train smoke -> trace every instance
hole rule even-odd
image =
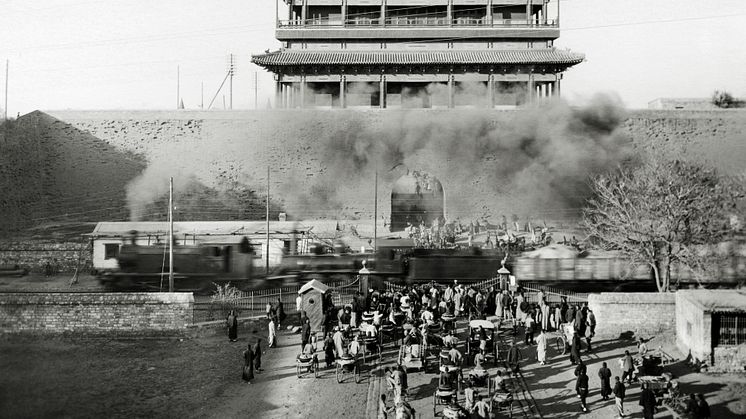
[[[393,182],[408,169],[426,171],[440,179],[446,193],[447,217],[467,219],[514,214],[551,219],[562,218],[569,213],[578,213],[588,194],[587,177],[620,163],[632,156],[631,142],[622,134],[621,125],[626,116],[618,99],[607,95],[596,96],[584,107],[574,108],[561,101],[548,101],[534,107],[505,112],[478,108],[486,94],[477,87],[464,87],[457,92],[456,104],[476,103],[473,109],[441,110],[410,109],[378,111],[281,111],[260,113],[251,129],[230,127],[226,121],[223,131],[212,126],[200,139],[201,144],[182,140],[164,146],[164,152],[152,154],[149,168],[129,185],[127,195],[134,220],[142,215],[140,209],[167,193],[169,176],[192,179],[218,191],[238,188],[261,197],[265,187],[266,165],[272,166],[273,200],[293,218],[369,218],[372,214],[373,174],[379,172],[380,214],[386,214],[385,199]],[[438,94],[439,86],[427,86],[428,95]],[[412,92],[406,100],[419,102],[418,92]]]

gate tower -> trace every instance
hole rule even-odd
[[[553,47],[559,35],[559,0],[282,0],[287,7],[276,19],[276,38],[282,42],[281,50],[252,56],[252,61],[274,73],[276,82],[276,108],[399,108],[403,107],[448,108],[467,106],[491,107],[520,105],[544,98],[559,95],[562,73],[570,67],[583,61],[585,55]]]

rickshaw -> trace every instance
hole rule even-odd
[[[362,338],[362,345],[363,363],[367,363],[367,356],[377,356],[379,360],[382,354],[381,347],[378,336],[374,335],[364,335]]]
[[[475,354],[480,351],[480,327],[483,329],[486,335],[485,358],[493,357],[496,365],[499,359],[497,339],[496,340],[497,329],[491,321],[477,319],[469,321],[469,330],[466,344],[467,354],[467,358],[470,363]]]
[[[355,383],[360,383],[361,380],[360,375],[360,367],[358,364],[358,358],[348,355],[350,354],[345,354],[341,357],[336,359],[336,379],[339,384],[344,380],[344,375],[349,374],[353,375]]]
[[[457,402],[458,394],[462,389],[463,376],[462,373],[461,366],[449,365],[442,364],[439,368],[439,375],[438,386],[434,392],[433,401],[433,414],[435,417],[438,404],[439,405],[448,405],[454,402]]]
[[[556,336],[554,339],[556,350],[562,355],[566,354],[569,348],[575,333],[572,323],[562,323],[557,331],[553,332]]]
[[[420,341],[420,342],[407,345],[408,344],[401,344],[398,359],[398,363],[403,366],[406,370],[415,369],[423,372],[426,368],[427,363],[426,352],[426,343]]]
[[[317,378],[319,374],[319,363],[318,356],[315,354],[309,357],[302,354],[296,359],[296,367],[297,377],[300,378],[306,373],[313,373],[315,378]]]

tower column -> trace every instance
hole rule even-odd
[[[451,74],[449,74],[448,79],[448,106],[449,108],[453,108],[455,107],[454,98],[454,76]]]
[[[346,76],[342,75],[340,81],[340,107],[342,108],[346,108]]]
[[[301,109],[306,107],[306,102],[305,98],[306,94],[306,76],[302,74],[301,78],[300,87],[300,105]]]
[[[491,72],[488,76],[488,81],[487,85],[488,87],[489,109],[493,109],[495,105],[495,95],[494,80],[494,76]]]
[[[386,4],[386,0],[382,0],[381,6],[381,10],[380,15],[381,13],[379,25],[385,26],[386,24],[386,11],[387,9]]]
[[[302,0],[301,15],[301,19],[303,27],[304,26],[306,25],[307,13],[307,0]]]
[[[281,85],[279,79],[275,81],[275,100],[274,105],[275,109],[277,109],[281,108]]]
[[[532,0],[528,0],[527,4],[526,4],[527,24],[531,25],[532,23]]]
[[[385,75],[382,75],[380,79],[379,86],[379,108],[383,109],[386,108],[386,86]]]
[[[452,0],[448,0],[447,7],[447,15],[448,25],[451,26],[453,25],[453,15],[452,11],[453,7]]]
[[[558,74],[556,77],[554,89],[555,93],[555,96],[560,97],[561,93],[560,85],[561,75]]]
[[[491,26],[492,24],[492,11],[493,3],[492,5],[493,0],[488,0],[486,8],[485,23],[486,24]]]
[[[529,104],[534,102],[535,100],[536,92],[533,74],[529,74],[529,78],[527,88],[527,101]]]
[[[344,27],[347,23],[347,0],[343,0],[341,10],[341,16],[342,24]]]

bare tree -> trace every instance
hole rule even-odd
[[[653,271],[657,287],[660,292],[668,291],[671,284],[671,265],[676,263],[700,273],[708,264],[708,256],[701,252],[702,245],[720,243],[732,230],[730,220],[743,193],[741,185],[730,179],[718,176],[715,170],[698,165],[679,161],[668,161],[654,157],[634,168],[621,168],[611,173],[593,178],[591,186],[593,196],[583,214],[583,223],[596,243],[606,249],[620,251],[633,262],[648,264]]]

